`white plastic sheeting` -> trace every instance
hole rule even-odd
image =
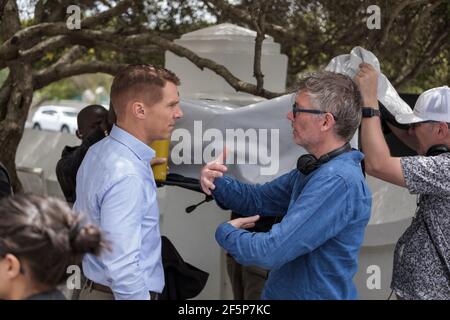
[[[378,83],[378,89],[377,93],[378,99],[394,116],[400,113],[411,113],[412,111],[408,104],[402,100],[390,82],[385,75],[380,72],[380,64],[376,56],[371,52],[359,46],[353,48],[349,54],[340,55],[332,59],[326,68],[326,70],[344,74],[349,76],[353,79],[356,74],[359,70],[359,65],[363,62],[371,64],[379,72]]]
[[[280,97],[242,107],[211,101],[196,101],[190,100],[182,101],[181,106],[185,117],[178,122],[172,135],[170,172],[181,174],[185,176],[197,178],[202,164],[213,159],[203,156],[214,155],[214,151],[209,154],[208,150],[215,149],[217,155],[221,152],[225,142],[228,152],[227,161],[229,169],[228,173],[243,182],[254,183],[261,183],[269,181],[294,168],[299,156],[306,152],[303,148],[294,144],[291,123],[287,118],[288,112],[292,110],[293,94],[289,94]],[[192,146],[188,155],[179,152],[185,138],[189,139]],[[224,143],[220,143],[219,139],[211,139],[211,133],[222,138]],[[356,135],[352,142],[353,147],[357,147]],[[182,163],[182,159],[187,160]]]

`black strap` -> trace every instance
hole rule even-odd
[[[340,155],[344,153],[352,150],[349,141],[342,146],[330,152],[323,155],[318,159],[312,154],[306,154],[299,157],[297,161],[297,168],[303,175],[308,175],[317,169],[323,164]]]
[[[441,154],[450,152],[449,147],[448,149],[447,145],[441,144],[437,144],[439,145],[434,145],[430,147],[426,153],[426,156],[437,156]]]
[[[321,163],[325,163],[338,156],[346,152],[347,152],[351,151],[351,147],[350,143],[347,142],[342,146],[330,152],[323,155],[319,158],[319,160]]]

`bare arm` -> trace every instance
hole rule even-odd
[[[391,156],[390,151],[382,133],[380,117],[362,118],[361,131],[361,139],[362,147],[365,157],[366,171],[371,175],[385,181],[404,187],[406,186],[400,162],[400,158]],[[377,97],[377,82],[378,74],[374,68],[368,64],[364,63],[360,65],[360,70],[354,78],[359,87],[363,98],[364,107],[379,108]]]

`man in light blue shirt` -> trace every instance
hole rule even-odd
[[[241,264],[259,266],[270,270],[262,295],[262,299],[357,299],[357,292],[352,280],[357,271],[358,253],[363,240],[365,228],[369,220],[371,207],[371,194],[363,176],[360,164],[364,154],[350,148],[349,143],[360,123],[362,99],[357,86],[350,77],[328,72],[320,72],[309,76],[300,82],[295,102],[287,118],[292,122],[294,142],[311,153],[300,158],[296,169],[264,185],[250,185],[222,175],[228,170],[220,160],[207,164],[202,170],[200,180],[204,191],[213,195],[217,203],[223,208],[229,209],[251,217],[240,218],[221,224],[216,230],[216,241]],[[267,233],[252,233],[243,229],[254,226],[260,215],[280,215],[284,218]]]
[[[157,297],[164,287],[164,275],[161,256],[161,244],[159,226],[159,212],[156,196],[156,186],[149,161],[155,156],[155,151],[148,146],[155,140],[168,139],[177,119],[182,118],[177,87],[179,80],[172,72],[155,66],[143,65],[131,65],[120,71],[114,79],[111,89],[111,101],[118,119],[109,136],[91,147],[84,158],[77,175],[76,199],[74,210],[87,215],[89,220],[100,227],[112,250],[103,252],[100,256],[86,255],[83,260],[83,273],[88,280],[80,294],[80,299],[139,299],[146,300]]]

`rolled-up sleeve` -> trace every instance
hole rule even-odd
[[[242,215],[253,215],[257,214],[270,216],[277,215],[284,215],[288,209],[294,178],[296,172],[292,171],[270,182],[260,185],[245,184],[227,176],[215,179],[214,183],[216,187],[213,193],[214,198],[219,206],[224,209],[230,209]]]
[[[287,213],[281,222],[274,225],[268,233],[252,233],[245,230],[236,228],[228,223],[221,224],[216,231],[216,239],[220,245],[240,263],[244,265],[256,265],[270,269],[276,268],[302,255],[312,251],[337,234],[347,225],[351,211],[348,200],[350,191],[344,180],[338,176],[323,176],[309,182],[298,198],[290,207]]]
[[[106,240],[110,242],[111,251],[104,251],[100,258],[106,268],[107,277],[111,279],[111,287],[115,297],[118,300],[130,299],[135,300],[149,300],[149,293],[145,284],[144,273],[139,264],[139,257],[141,249],[141,234],[142,222],[145,206],[142,205],[148,201],[144,192],[145,188],[141,180],[134,176],[127,176],[108,189],[101,200],[100,222],[100,226],[105,236]]]

